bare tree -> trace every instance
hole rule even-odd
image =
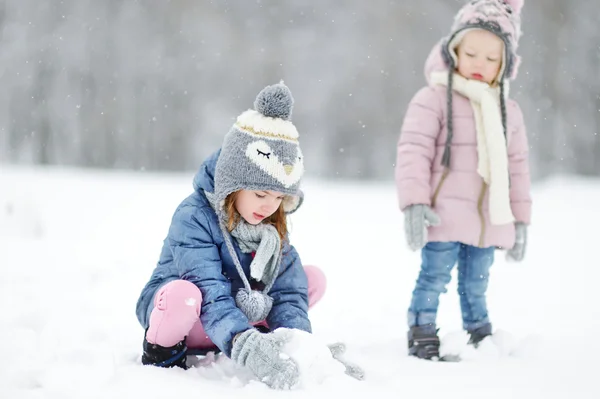
[[[282,79],[292,88],[296,102],[293,119],[300,131],[309,174],[322,177],[372,179],[392,179],[395,156],[394,149],[408,101],[424,83],[423,64],[431,48],[448,30],[463,0],[381,1],[312,1],[280,2],[276,0],[208,2],[190,1],[63,0],[59,2],[3,1],[0,5],[0,162],[78,165],[107,168],[162,170],[195,169],[204,157],[217,148],[238,114],[250,107],[257,92],[266,85]],[[539,177],[559,172],[600,174],[599,105],[597,74],[599,59],[596,0],[528,0],[523,11],[523,36],[519,51],[524,56],[519,77],[511,84],[510,93],[521,103],[529,132],[534,174]]]

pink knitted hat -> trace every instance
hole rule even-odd
[[[473,29],[485,29],[495,34],[503,40],[505,47],[504,60],[498,81],[516,78],[520,58],[516,52],[521,34],[521,24],[520,13],[524,0],[473,0],[466,3],[456,15],[452,26],[450,35],[443,40],[442,47],[442,55],[447,67],[453,70],[457,62],[455,48],[462,39],[465,33]]]

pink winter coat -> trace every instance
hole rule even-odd
[[[446,121],[447,109],[446,102],[447,94],[445,86],[427,86],[418,91],[409,104],[399,137],[395,175],[400,208],[404,210],[408,205],[423,204],[431,206],[441,219],[441,226],[429,227],[428,236],[429,241],[458,242],[474,246],[512,248],[515,240],[515,228],[513,223],[502,225],[491,225],[488,210],[488,190],[477,170],[478,161],[476,131],[474,115],[469,99],[453,91],[453,138],[451,144],[450,168],[444,179],[442,157],[447,135]],[[512,212],[517,222],[529,224],[531,215],[530,180],[528,153],[528,144],[522,112],[518,104],[510,99],[506,101],[508,153],[510,180],[510,196]],[[447,70],[443,63],[438,45],[433,50],[426,63],[425,72],[428,83],[431,71]]]

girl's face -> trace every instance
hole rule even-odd
[[[502,61],[502,53],[504,49],[504,43],[498,36],[486,30],[478,29],[467,32],[460,43],[457,49],[458,63],[458,73],[468,79],[473,79],[483,81],[491,85],[498,76]]]
[[[244,220],[250,224],[254,225],[258,224],[275,213],[281,204],[284,197],[283,193],[275,191],[266,191],[240,190],[235,200],[234,206],[237,211]]]

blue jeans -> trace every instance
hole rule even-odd
[[[480,248],[456,242],[430,242],[422,250],[422,263],[421,270],[414,289],[411,303],[408,313],[408,327],[427,325],[435,326],[440,294],[447,292],[446,285],[451,281],[451,271],[455,264],[458,263],[458,288],[464,329],[471,331],[490,323],[489,321],[485,294],[488,286],[489,270],[494,260],[494,247]]]

